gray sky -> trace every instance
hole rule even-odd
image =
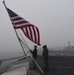
[[[41,47],[45,44],[47,44],[49,48],[54,47],[67,45],[67,42],[70,41],[71,41],[71,44],[74,45],[74,33],[73,35],[74,29],[74,0],[5,0],[6,2],[7,7],[9,8],[19,15],[27,20],[31,23],[35,25],[39,28],[40,32],[41,46],[39,47]],[[21,48],[16,36],[10,20],[5,8],[4,7],[4,6],[2,2],[4,0],[0,0],[0,17],[1,15],[0,22],[0,54],[9,53],[7,52],[14,53],[15,53],[15,51],[19,53]],[[30,41],[25,37],[25,39],[30,48],[34,49],[33,48],[33,45],[35,44]]]

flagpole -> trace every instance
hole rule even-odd
[[[16,30],[14,29],[15,32],[21,46],[25,56],[27,56],[22,45],[22,43],[20,41],[22,40],[19,38],[19,36]],[[31,57],[34,62],[42,73],[44,73],[32,56]],[[7,8],[4,0],[3,0],[3,3],[6,9],[7,10]],[[29,47],[27,46],[28,49],[30,50]],[[11,21],[12,25],[14,24]],[[8,11],[7,11],[8,12]],[[9,14],[8,14],[9,15]],[[9,16],[10,17],[10,16]]]
[[[14,29],[15,32],[21,46],[25,56],[27,56],[25,52],[21,42],[20,41],[17,31]],[[6,9],[7,10],[6,4],[5,4],[5,1],[3,0],[3,3]],[[10,15],[8,14],[8,15]],[[8,12],[8,11],[7,11]],[[9,16],[10,17],[10,16]],[[12,23],[12,22],[11,23]]]

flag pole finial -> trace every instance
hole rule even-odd
[[[3,0],[3,3],[6,9],[6,7],[5,0]]]
[[[3,4],[5,4],[5,0],[3,0]]]

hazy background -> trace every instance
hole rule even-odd
[[[41,46],[38,46],[38,48],[40,48],[45,44],[50,48],[57,47],[61,47],[65,45],[67,45],[67,41],[71,41],[71,44],[74,45],[74,0],[5,0],[6,2],[7,7],[14,11],[15,12],[19,15],[27,20],[38,27],[40,31]],[[2,2],[4,0],[0,0],[0,59],[3,58],[13,57],[17,56],[22,55],[22,50],[18,41],[12,25],[6,10]],[[33,49],[34,43],[33,43],[30,41],[25,37],[25,39],[30,48]]]

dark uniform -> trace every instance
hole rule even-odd
[[[37,46],[35,44],[33,52],[32,50],[30,50],[35,61],[36,61],[37,57]],[[36,68],[36,64],[34,62],[34,68]]]
[[[46,45],[44,45],[43,48],[43,53],[44,63],[45,65],[44,70],[47,71],[48,69],[48,50]]]

